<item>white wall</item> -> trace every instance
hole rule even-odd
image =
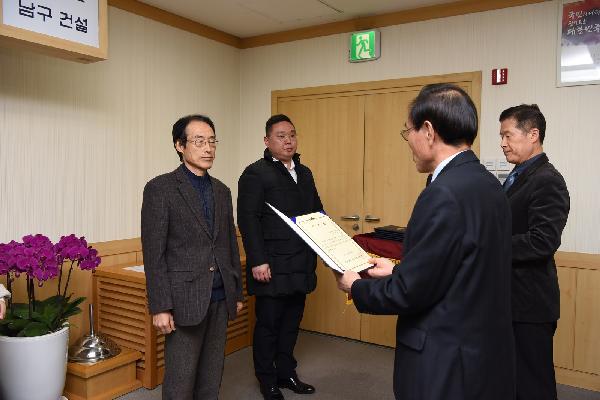
[[[173,169],[180,164],[172,145],[171,127],[177,118],[190,113],[205,113],[213,117],[220,142],[212,174],[231,186],[237,184],[239,115],[239,50],[111,7],[109,11],[109,57],[107,61],[84,65],[17,50],[0,49],[0,242],[19,240],[24,234],[42,232],[56,240],[59,235],[73,232],[85,236],[91,241],[113,240],[139,236],[140,212],[143,186],[148,179]]]
[[[113,240],[139,236],[139,214],[143,185],[149,178],[177,167],[178,163],[170,137],[171,124],[184,113],[203,112],[214,118],[220,142],[212,174],[230,186],[235,200],[238,177],[244,167],[262,155],[264,122],[269,115],[271,90],[481,70],[483,74],[481,129],[482,157],[500,158],[497,116],[506,107],[523,102],[537,102],[549,121],[545,150],[567,180],[572,198],[572,211],[563,238],[562,250],[600,254],[599,215],[596,198],[600,183],[595,162],[600,144],[596,126],[600,96],[600,85],[555,88],[555,43],[557,23],[557,2],[545,2],[539,4],[382,28],[382,58],[374,63],[351,64],[346,61],[346,34],[249,49],[243,51],[109,7],[109,60],[87,66],[18,50],[0,49],[0,242],[17,239],[28,233],[43,232],[55,239],[61,234],[73,232],[86,235],[91,241]],[[493,87],[489,83],[490,70],[495,67],[509,67],[509,85]]]
[[[555,63],[558,7],[556,2],[546,2],[532,5],[382,28],[382,57],[378,61],[359,64],[347,63],[347,34],[343,34],[244,50],[241,54],[241,99],[240,170],[262,155],[264,122],[270,114],[270,94],[272,90],[472,71],[483,70],[481,133],[481,155],[485,158],[502,158],[498,138],[498,115],[504,108],[521,103],[537,103],[547,118],[548,128],[544,147],[552,162],[562,173],[566,180],[571,194],[571,213],[564,233],[561,250],[600,254],[600,216],[597,198],[600,180],[595,163],[600,149],[600,135],[597,128],[600,105],[600,85],[555,88]],[[491,86],[491,68],[509,67],[509,83],[505,86]]]

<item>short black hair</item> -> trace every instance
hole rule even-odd
[[[214,124],[211,119],[207,116],[200,114],[193,114],[181,118],[176,121],[173,126],[172,130],[173,144],[176,151],[181,161],[183,161],[183,156],[178,150],[177,152],[176,145],[178,141],[184,148],[186,146],[187,138],[185,131],[190,122],[195,121],[199,121],[208,124],[216,135],[216,132]]]
[[[418,95],[409,107],[409,118],[415,129],[420,129],[426,120],[430,122],[445,144],[456,145],[464,143],[471,145],[476,138],[478,126],[478,118],[475,105],[467,93],[459,87],[453,84],[443,83],[439,84],[432,84],[424,86]]]
[[[267,121],[265,126],[265,130],[266,136],[269,136],[272,129],[272,126],[278,123],[283,122],[288,122],[294,126],[292,122],[289,117],[283,114],[278,114],[271,116]]]
[[[542,145],[545,137],[546,121],[544,116],[540,110],[537,104],[522,104],[508,108],[501,113],[499,118],[499,122],[512,118],[516,120],[516,127],[524,132],[528,132],[530,129],[537,128],[539,133],[540,142]]]

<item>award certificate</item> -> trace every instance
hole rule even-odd
[[[341,273],[348,271],[360,272],[373,266],[367,262],[371,257],[330,218],[325,214],[321,212],[317,212],[290,218],[282,213],[269,203],[265,203],[289,226],[317,253],[329,267]]]

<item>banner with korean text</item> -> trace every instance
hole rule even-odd
[[[44,53],[81,62],[91,62],[106,59],[108,46],[107,21],[107,0],[0,0],[0,44],[7,44],[28,49],[36,49]]]
[[[593,84],[600,84],[600,0],[560,0],[559,5],[559,26],[557,52],[557,86],[563,86]]]

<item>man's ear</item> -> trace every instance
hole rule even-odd
[[[185,144],[184,144],[179,140],[177,140],[175,144],[176,151],[177,150],[179,153],[183,153],[185,148]]]
[[[531,128],[528,133],[531,142],[534,143],[537,141],[539,142],[539,137],[540,139],[539,133],[539,129],[537,128]]]
[[[425,133],[427,141],[431,144],[434,141],[435,137],[435,131],[430,121],[426,120],[423,124],[423,126],[425,129]]]

